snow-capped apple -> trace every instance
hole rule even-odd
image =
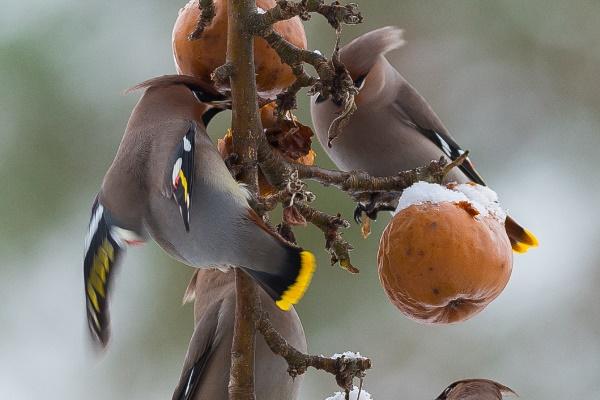
[[[378,257],[378,268],[380,281],[390,301],[405,315],[420,322],[444,324],[463,321],[480,312],[503,291],[509,280],[512,269],[512,254],[511,245],[504,227],[505,213],[500,207],[496,193],[486,187],[473,184],[451,184],[447,186],[418,182],[403,192],[394,216],[380,238]]]

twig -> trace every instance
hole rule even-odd
[[[342,218],[340,214],[332,216],[318,210],[304,203],[299,202],[294,205],[303,217],[322,231],[325,237],[326,247],[331,256],[331,264],[333,265],[338,261],[340,266],[351,273],[358,273],[359,269],[353,266],[350,259],[349,252],[354,249],[351,244],[344,240],[339,231],[342,228],[350,228],[350,223]]]
[[[431,161],[429,165],[406,171],[401,171],[397,175],[385,177],[374,177],[362,171],[353,171],[347,172],[327,169],[290,162],[272,150],[266,140],[260,139],[259,144],[259,161],[262,171],[272,185],[282,188],[293,171],[298,171],[299,179],[308,179],[316,181],[325,186],[333,186],[349,194],[356,200],[377,192],[387,192],[394,197],[399,197],[402,191],[418,181],[424,181],[432,183],[441,183],[451,169],[460,165],[468,156],[468,150],[450,164],[444,156],[437,160]]]
[[[341,105],[344,111],[331,127],[330,142],[339,135],[343,126],[349,119],[355,110],[353,98],[358,93],[350,74],[339,60],[339,35],[342,24],[357,24],[362,22],[362,17],[355,4],[342,5],[336,1],[329,5],[324,4],[324,0],[303,0],[299,2],[294,2],[286,0],[278,0],[277,5],[264,13],[255,13],[248,23],[248,29],[253,34],[264,38],[267,42],[278,54],[282,62],[290,66],[296,78],[294,84],[277,96],[278,115],[281,116],[297,107],[296,95],[302,87],[311,87],[309,94],[319,93],[324,98],[331,98],[337,104]],[[294,17],[299,16],[303,19],[309,19],[311,11],[324,15],[336,31],[338,38],[331,61],[324,57],[320,52],[301,49],[285,40],[282,36],[273,29],[273,23]],[[319,79],[313,78],[304,71],[303,63],[310,64],[318,74]]]
[[[199,8],[201,12],[200,16],[199,16],[195,30],[189,34],[188,39],[191,40],[195,40],[199,39],[207,26],[210,25],[215,15],[215,9],[213,0],[199,0]]]
[[[334,358],[304,354],[300,352],[288,343],[275,329],[272,325],[266,313],[262,313],[257,323],[257,328],[264,338],[271,350],[285,359],[288,364],[288,372],[293,378],[306,372],[309,367],[325,371],[335,376],[337,384],[345,390],[352,390],[353,379],[357,378],[362,379],[365,375],[365,371],[371,368],[371,361],[367,358],[340,357]]]
[[[356,4],[352,3],[343,5],[336,1],[329,5],[325,4],[323,0],[304,0],[296,2],[285,0],[277,0],[277,5],[261,15],[257,22],[262,27],[270,26],[277,22],[289,19],[298,16],[304,20],[309,20],[311,12],[317,13],[323,15],[334,29],[338,30],[342,24],[351,25],[361,23],[363,18]]]
[[[233,71],[233,67],[231,63],[227,63],[220,66],[215,69],[210,75],[211,79],[217,87],[226,86],[228,83]]]
[[[310,87],[310,94],[318,93],[325,98],[331,98],[335,103],[343,105],[345,110],[347,104],[358,92],[349,73],[343,65],[337,65],[325,57],[319,52],[301,49],[285,40],[282,36],[271,28],[262,36],[267,42],[278,54],[282,62],[290,66],[297,79],[293,86],[278,97],[278,108],[290,107],[291,102],[282,100],[287,97],[294,96],[303,87]],[[304,72],[303,63],[311,65],[318,74],[319,79],[314,78]]]
[[[280,203],[287,208],[292,208],[299,213],[305,222],[309,222],[322,231],[325,237],[325,246],[331,256],[331,266],[338,262],[341,267],[352,273],[358,273],[359,269],[353,266],[350,259],[349,253],[353,248],[348,242],[344,240],[339,230],[343,228],[350,228],[350,223],[342,218],[340,214],[333,216],[316,209],[307,204],[314,200],[314,195],[310,192],[305,192],[303,183],[298,178],[297,170],[291,174],[285,189],[279,191],[262,199],[260,208],[266,211],[272,211]],[[295,191],[290,189],[292,186],[296,187]]]
[[[324,185],[331,185],[336,187],[345,192],[359,196],[365,192],[395,192],[398,197],[402,191],[418,181],[424,181],[432,183],[441,183],[449,171],[460,164],[469,156],[467,151],[456,160],[449,164],[446,158],[442,157],[438,160],[431,161],[429,165],[406,171],[401,171],[397,175],[385,177],[374,177],[362,171],[355,171],[345,172],[329,170],[313,166],[293,165],[298,170],[300,179],[301,178],[314,180]]]

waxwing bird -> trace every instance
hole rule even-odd
[[[183,366],[182,374],[173,396],[173,400],[228,400],[228,385],[231,360],[231,350],[235,312],[235,277],[233,271],[224,272],[205,269],[196,271],[186,293],[186,300],[195,297],[194,309],[195,327]],[[301,381],[301,376],[292,379],[287,372],[288,365],[283,359],[272,352],[261,335],[257,335],[255,351],[255,391],[257,399],[272,400],[294,400],[298,398]],[[259,288],[259,293],[263,306],[263,310],[267,312],[273,325],[291,345],[300,351],[306,353],[306,341],[303,327],[294,309],[289,312],[283,312],[275,306],[266,292]]]
[[[88,324],[95,339],[104,347],[109,337],[108,295],[116,268],[127,246],[142,243],[150,236],[172,257],[190,266],[198,268],[235,266],[243,268],[270,294],[280,309],[287,310],[304,295],[315,267],[313,254],[291,245],[269,229],[248,204],[247,194],[232,177],[207,133],[203,121],[210,102],[217,104],[223,101],[221,94],[195,78],[184,76],[166,76],[147,81],[134,88],[146,90],[133,111],[115,158],[104,178],[101,188],[93,204],[84,257],[84,279]]]
[[[435,400],[502,400],[504,395],[517,395],[513,390],[492,380],[482,379],[468,379],[454,382],[445,389]]]
[[[453,160],[464,153],[427,102],[385,58],[385,53],[403,46],[402,30],[394,27],[385,27],[362,35],[343,47],[340,52],[341,61],[346,65],[359,91],[355,99],[357,109],[332,145],[328,147],[328,131],[332,122],[342,110],[340,105],[317,95],[311,99],[311,115],[318,139],[338,168],[346,171],[362,170],[374,176],[388,176],[426,164],[443,156]],[[505,225],[514,250],[518,252],[525,252],[528,248],[537,246],[538,241],[532,233],[518,224],[508,216]],[[452,169],[446,180],[462,183],[469,182],[486,185],[467,158],[458,169]],[[378,210],[374,201],[368,205],[358,205],[355,219],[359,218],[363,210],[374,219]]]

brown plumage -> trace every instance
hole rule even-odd
[[[512,395],[517,396],[517,394],[511,389],[494,381],[486,379],[467,379],[454,382],[445,389],[435,400],[502,400],[504,395]]]
[[[235,279],[233,271],[223,272],[216,270],[198,270],[194,275],[186,291],[185,300],[195,299],[194,309],[195,327],[184,363],[181,377],[173,396],[173,400],[228,400],[228,386],[235,307]],[[294,400],[298,398],[302,376],[292,379],[287,372],[287,364],[282,358],[272,353],[261,335],[257,335],[255,354],[255,384],[256,398],[263,400]],[[268,313],[273,324],[289,343],[302,352],[306,352],[306,340],[301,323],[294,309],[289,312],[284,312],[276,308],[268,295],[259,287],[259,293],[264,309]]]
[[[329,128],[333,120],[339,115],[341,108],[332,101],[315,95],[311,102],[311,113],[317,137],[332,160],[342,170],[363,170],[374,176],[390,176],[402,171],[422,166],[442,156],[453,160],[464,153],[429,104],[417,91],[385,58],[385,53],[403,46],[402,30],[394,27],[385,27],[364,34],[343,47],[340,52],[341,61],[346,65],[356,85],[360,90],[355,100],[357,109],[330,149],[327,145]],[[507,233],[515,251],[524,252],[529,247],[537,245],[537,240],[533,234],[520,226],[509,217],[506,223]],[[447,177],[447,181],[456,181],[460,183],[473,182],[482,185],[486,185],[468,158],[459,168],[453,169]]]

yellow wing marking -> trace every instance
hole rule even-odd
[[[180,180],[182,185],[184,189],[185,201],[187,206],[189,207],[189,200],[188,183],[187,178],[186,178],[184,173],[183,170],[180,170],[179,173]]]
[[[110,270],[110,266],[114,259],[114,249],[111,243],[106,238],[98,249],[94,257],[92,266],[86,286],[86,292],[91,303],[96,312],[100,312],[100,307],[98,297],[106,298],[106,293],[105,288],[108,274]]]
[[[92,305],[96,311],[97,312],[99,312],[99,305],[98,300],[96,296],[96,293],[93,288],[91,282],[88,281],[86,288],[87,292],[88,298],[92,304]]]

